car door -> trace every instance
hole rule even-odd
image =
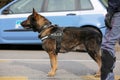
[[[36,31],[36,33],[30,30],[27,30],[23,29],[23,27],[19,24],[28,17],[31,13],[34,7],[37,10],[35,11],[42,12],[42,7],[44,0],[19,0],[17,1],[9,6],[7,8],[3,9],[2,14],[0,16],[0,25],[1,23],[0,28],[1,26],[0,34],[1,32],[0,37],[0,43],[16,44],[28,44],[32,43],[30,44],[40,43],[40,41],[38,37],[38,33]]]

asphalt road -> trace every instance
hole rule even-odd
[[[71,52],[64,54],[59,54],[58,59],[58,69],[56,75],[53,77],[49,77],[48,78],[47,73],[50,69],[50,65],[49,58],[46,52],[40,48],[35,48],[39,46],[34,46],[34,50],[33,48],[28,48],[31,46],[27,46],[27,48],[28,49],[22,49],[14,47],[13,48],[15,49],[1,49],[0,52],[0,80],[99,80],[99,78],[95,78],[95,77],[91,75],[93,74],[97,71],[98,67],[96,63],[90,58],[86,52]],[[120,78],[120,68],[119,70],[120,62],[120,56],[119,52],[116,53],[117,59],[116,66],[114,70],[117,80]]]

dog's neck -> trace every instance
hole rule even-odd
[[[35,30],[39,33],[42,33],[43,31],[51,26],[51,23],[47,23],[49,24],[45,24],[41,26],[38,26],[37,30]]]

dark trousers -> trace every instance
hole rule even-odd
[[[105,34],[103,38],[103,41],[101,46],[102,50],[102,62],[103,60],[102,65],[101,72],[101,76],[102,78],[105,74],[106,75],[108,76],[104,78],[106,79],[101,78],[101,80],[114,80],[114,76],[113,71],[115,64],[114,63],[116,62],[111,62],[111,66],[112,64],[111,69],[113,70],[109,71],[108,69],[109,73],[104,72],[104,69],[102,68],[106,68],[110,66],[106,65],[107,64],[115,58],[115,48],[114,50],[116,42],[120,39],[120,12],[116,12],[118,13],[115,13],[113,17],[111,22],[112,28],[113,29],[108,29],[107,27]],[[109,58],[108,57],[109,55],[110,61],[105,59]],[[111,56],[113,57],[110,57]]]

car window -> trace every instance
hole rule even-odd
[[[47,12],[48,11],[68,11],[81,10],[86,10],[93,9],[93,7],[90,1],[91,0],[48,0]]]
[[[9,9],[11,12],[12,13],[18,14],[19,13],[28,13],[32,12],[33,8],[37,9],[35,10],[39,12],[40,12],[42,7],[43,0],[19,0],[19,1],[15,3],[11,6],[10,5]]]
[[[64,11],[75,10],[75,1],[77,0],[48,0],[48,6],[47,11]]]
[[[93,9],[93,7],[90,1],[91,0],[80,0],[80,9],[82,10],[86,10]]]
[[[100,0],[103,5],[107,8],[108,6],[108,0]]]

